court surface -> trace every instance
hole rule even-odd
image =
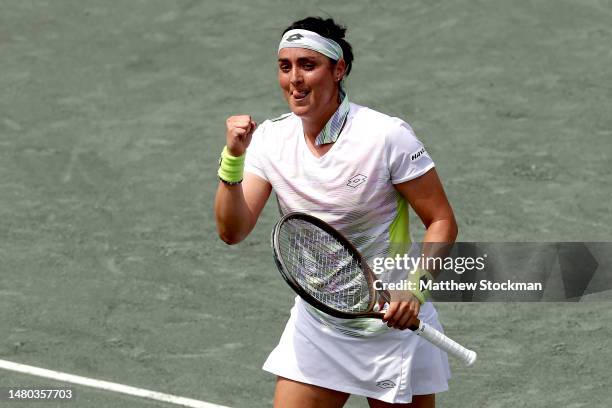
[[[609,241],[612,235],[611,195],[612,67],[612,2],[604,0],[566,1],[413,1],[317,3],[307,7],[292,2],[162,1],[0,1],[0,359],[197,399],[227,406],[256,408],[270,406],[275,379],[259,368],[281,334],[293,297],[273,265],[268,234],[278,215],[272,199],[251,237],[230,248],[217,239],[213,217],[217,159],[224,142],[225,117],[246,112],[260,122],[288,111],[275,81],[275,52],[282,29],[294,20],[309,15],[331,15],[349,26],[348,38],[355,50],[355,64],[347,85],[351,100],[409,121],[434,158],[459,222],[461,241]],[[609,382],[611,303],[582,302],[545,304],[439,304],[438,309],[447,333],[479,352],[479,364],[468,370],[455,364],[449,392],[439,395],[439,407],[604,407],[612,398]],[[161,407],[169,405],[76,386],[78,407]],[[0,387],[66,385],[0,369]],[[0,401],[0,406],[69,406],[61,403],[12,404]],[[365,407],[363,400],[351,399],[349,407]]]

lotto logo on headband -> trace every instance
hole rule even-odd
[[[284,41],[291,42],[304,38],[305,37],[301,34],[297,33],[289,36]]]

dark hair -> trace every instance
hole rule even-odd
[[[339,44],[343,52],[343,57],[346,63],[346,71],[345,76],[349,74],[352,67],[352,63],[354,58],[351,45],[344,39],[346,27],[336,23],[332,18],[323,19],[322,17],[307,17],[305,18],[294,22],[282,32],[283,34],[290,30],[297,29],[302,29],[312,31],[322,36],[333,40]]]

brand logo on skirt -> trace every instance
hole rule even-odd
[[[387,389],[394,388],[396,385],[393,381],[389,380],[384,380],[376,383],[376,386],[383,389]]]

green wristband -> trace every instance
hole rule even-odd
[[[424,293],[417,289],[410,292],[417,298],[417,299],[422,306],[425,302],[426,301]]]
[[[228,151],[227,146],[225,146],[221,154],[219,162],[220,166],[218,170],[218,176],[221,181],[231,184],[236,184],[241,182],[243,178],[244,165],[246,153],[238,157],[232,156]]]
[[[428,280],[432,280],[432,275],[427,271],[419,268],[413,273],[411,273],[411,277],[410,281],[415,285],[416,289],[411,291],[411,292],[419,301],[421,305],[425,303],[427,298],[429,294],[427,290],[422,292],[420,287],[422,278],[424,277]]]

